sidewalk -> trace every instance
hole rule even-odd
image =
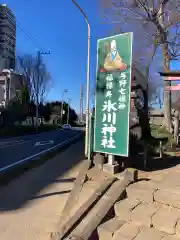
[[[84,143],[81,139],[78,143],[74,144],[51,160],[40,166],[35,169],[31,170],[20,177],[10,182],[7,186],[0,189],[0,240],[43,240],[50,239],[50,233],[55,231],[55,227],[59,220],[61,212],[67,200],[69,193],[73,187],[73,183],[78,173],[81,163],[84,158]]]

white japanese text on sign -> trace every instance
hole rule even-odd
[[[106,90],[105,99],[102,110],[103,114],[103,118],[102,120],[103,126],[102,131],[103,137],[101,143],[101,144],[104,148],[108,148],[113,149],[111,148],[116,148],[116,144],[114,139],[113,138],[113,133],[117,132],[116,131],[116,118],[117,104],[115,101],[114,103],[111,101],[113,85],[113,76],[112,74],[108,74],[106,77]]]
[[[127,85],[128,81],[127,80],[127,76],[126,72],[122,72],[119,77],[118,82],[119,80],[119,91],[120,95],[119,93],[118,105],[118,109],[122,110],[126,108],[126,104],[128,99],[127,98]]]

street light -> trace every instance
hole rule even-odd
[[[89,113],[90,97],[90,25],[86,15],[83,10],[75,1],[76,0],[72,0],[72,1],[80,11],[84,17],[85,20],[87,24],[88,30],[88,45],[87,62],[87,79],[86,96],[86,131],[85,148],[85,156],[87,156],[88,152],[88,140],[89,124]]]

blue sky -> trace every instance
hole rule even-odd
[[[86,75],[87,53],[87,26],[81,14],[72,2],[71,0],[52,0],[54,1],[34,0],[29,1],[21,0],[5,0],[14,13],[18,21],[17,26],[17,50],[18,54],[30,53],[35,55],[38,48],[34,42],[30,40],[21,28],[22,28],[28,31],[40,46],[41,45],[51,52],[51,56],[43,56],[53,77],[53,85],[48,97],[49,100],[62,100],[62,92],[64,88],[68,89],[68,93],[66,94],[66,98],[72,98],[72,106],[79,112],[79,107],[80,89],[82,82],[86,88]],[[85,1],[81,0],[77,0],[86,13],[91,24],[91,31],[92,35],[91,42],[91,80],[94,84],[95,79],[96,59],[96,46],[97,38],[105,37],[109,31],[109,25],[101,25],[98,13],[98,7],[97,0]]]
[[[52,0],[54,1],[34,0],[29,1],[21,0],[5,0],[14,13],[18,21],[17,26],[17,53],[22,54],[29,53],[35,55],[38,49],[37,44],[42,46],[51,52],[51,56],[44,56],[44,59],[47,64],[53,78],[53,84],[48,96],[48,100],[62,100],[62,89],[68,89],[68,92],[65,99],[72,98],[72,106],[79,112],[80,87],[83,82],[85,89],[86,85],[86,76],[87,54],[87,26],[81,14],[72,2],[71,0]],[[109,24],[101,24],[102,20],[100,18],[98,0],[76,0],[81,6],[87,14],[91,27],[91,84],[93,89],[95,80],[96,62],[96,47],[97,39],[106,37],[112,30]],[[36,44],[26,35],[22,28],[28,32],[35,40]],[[173,68],[177,69],[180,68],[177,62],[173,64]]]

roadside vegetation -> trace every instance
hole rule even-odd
[[[170,141],[172,137],[172,134],[169,133],[164,126],[152,125],[151,123],[150,127],[151,129],[151,133],[152,137],[157,138],[168,138]]]
[[[21,136],[26,135],[33,134],[37,133],[35,127],[31,125],[27,126],[11,125],[13,126],[7,126],[0,129],[0,137],[10,137]],[[59,125],[47,124],[43,124],[38,127],[38,133],[46,132],[54,130],[61,128]]]
[[[7,102],[5,106],[0,106],[0,137],[11,136],[18,136],[37,133],[36,124],[36,116],[38,111],[38,132],[50,131],[58,128],[67,122],[72,125],[77,121],[77,115],[74,109],[66,102],[55,101],[49,102],[46,101],[47,94],[50,89],[52,83],[52,79],[47,67],[43,61],[43,58],[39,63],[37,58],[31,55],[25,55],[17,58],[17,67],[16,71],[20,73],[24,76],[19,84],[19,90],[17,90],[15,96],[11,100]]]

